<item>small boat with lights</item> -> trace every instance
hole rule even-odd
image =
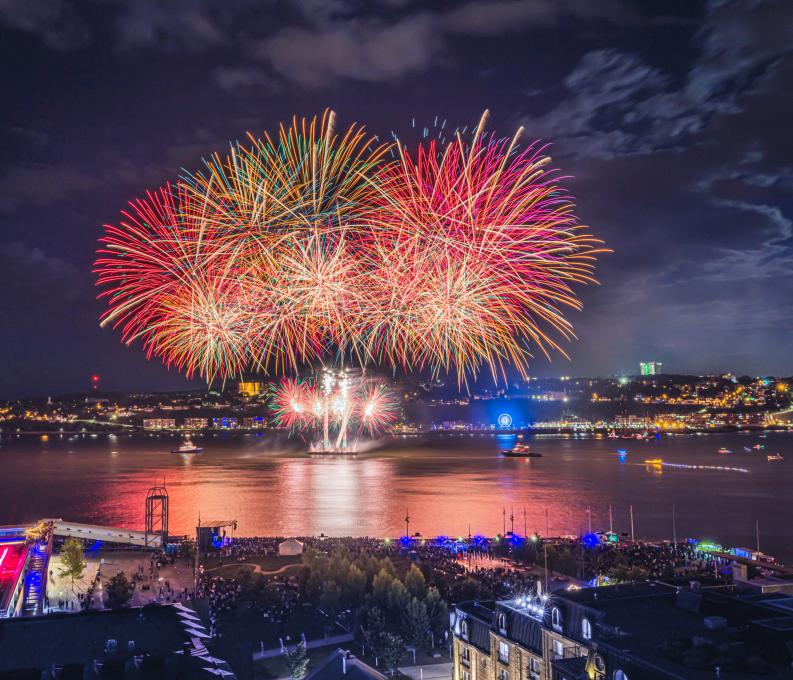
[[[720,447],[717,452],[720,454],[729,454],[733,451],[725,447]]]
[[[201,452],[203,448],[195,445],[192,441],[188,434],[183,439],[182,443],[177,449],[170,451],[173,453],[188,454]]]
[[[663,464],[663,459],[657,458],[653,459],[645,459],[644,463],[647,465],[656,466],[662,466]]]
[[[519,442],[514,445],[512,449],[506,450],[502,452],[502,455],[506,457],[525,458],[535,458],[542,457],[542,454],[536,452],[531,450],[528,444]]]
[[[784,460],[784,459],[782,455],[782,454],[778,453],[771,455],[767,455],[767,459],[769,462],[774,461],[780,461]]]

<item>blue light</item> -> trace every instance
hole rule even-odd
[[[408,546],[411,544],[411,540],[413,540],[408,536],[403,536],[399,538],[400,542],[403,546]]]
[[[582,536],[582,542],[584,546],[589,549],[597,547],[599,544],[599,539],[597,535],[593,533],[587,533]]]

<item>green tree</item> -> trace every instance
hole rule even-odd
[[[395,578],[391,583],[387,596],[387,601],[388,605],[387,609],[389,620],[398,621],[401,614],[410,601],[411,597],[403,583]]]
[[[122,607],[130,601],[134,592],[134,586],[123,571],[119,571],[118,573],[109,579],[104,589],[105,599],[106,605],[112,609],[117,609]]]
[[[74,584],[76,580],[80,580],[83,576],[87,565],[87,562],[84,556],[82,543],[77,539],[73,537],[68,537],[64,543],[61,550],[61,566],[59,572],[61,577],[69,577],[71,581],[71,588],[74,593]]]
[[[414,597],[406,606],[402,611],[401,620],[401,631],[406,644],[415,649],[419,648],[426,641],[430,626],[430,622],[425,603]]]
[[[412,564],[405,576],[404,583],[408,591],[413,598],[424,599],[426,592],[426,581],[423,573],[416,564]]]
[[[386,625],[384,615],[382,610],[375,606],[364,606],[359,613],[362,649],[362,654],[365,655],[368,648],[372,656],[379,657],[381,636],[386,631]]]
[[[365,572],[354,563],[349,566],[344,585],[344,593],[345,599],[351,608],[357,608],[363,603],[367,588],[367,578]]]
[[[392,633],[382,633],[379,642],[380,649],[380,653],[387,668],[391,674],[393,676],[404,653],[404,641],[398,634]]]
[[[432,643],[434,647],[436,642],[442,640],[449,627],[449,612],[447,604],[442,598],[436,587],[429,587],[425,601],[429,620],[430,632],[432,636]]]
[[[374,604],[382,610],[389,610],[389,595],[392,584],[395,580],[393,575],[382,569],[376,575],[373,580],[371,598]]]
[[[287,649],[285,653],[285,663],[292,680],[301,680],[306,676],[309,662],[306,649],[305,643],[301,640],[292,650]]]

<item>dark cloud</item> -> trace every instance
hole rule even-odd
[[[793,4],[780,2],[753,2],[751,7],[737,3],[712,2],[694,41],[699,47],[699,53],[689,71],[682,77],[676,77],[651,64],[641,56],[612,49],[588,52],[564,79],[565,93],[557,105],[541,116],[526,118],[526,126],[540,135],[557,140],[562,151],[571,154],[606,158],[629,153],[650,153],[663,148],[677,148],[705,129],[714,113],[739,113],[750,92],[793,50]]]
[[[68,165],[23,162],[12,166],[0,177],[0,212],[10,212],[22,205],[36,204],[47,205],[80,192],[92,190],[98,186],[98,180],[95,176],[79,171]]]
[[[91,37],[89,29],[72,7],[68,0],[0,0],[0,23],[10,27],[39,37],[46,46],[55,50],[66,50],[85,46]]]

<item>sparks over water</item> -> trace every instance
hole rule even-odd
[[[282,125],[276,140],[266,134],[232,146],[228,156],[212,155],[202,169],[132,202],[117,226],[106,225],[95,267],[108,307],[101,322],[120,328],[125,343],[140,340],[148,353],[190,375],[225,379],[250,367],[270,373],[294,373],[307,364],[347,357],[362,365],[375,364],[453,373],[461,385],[486,365],[497,382],[511,365],[525,376],[532,350],[564,352],[559,341],[574,337],[564,308],[581,308],[572,285],[594,281],[592,271],[602,243],[583,231],[557,173],[548,169],[549,157],[538,143],[519,149],[520,130],[509,140],[484,133],[487,112],[467,142],[459,132],[445,144],[424,140],[413,153],[399,142],[380,144],[356,125],[337,133],[332,111],[320,117]]]

